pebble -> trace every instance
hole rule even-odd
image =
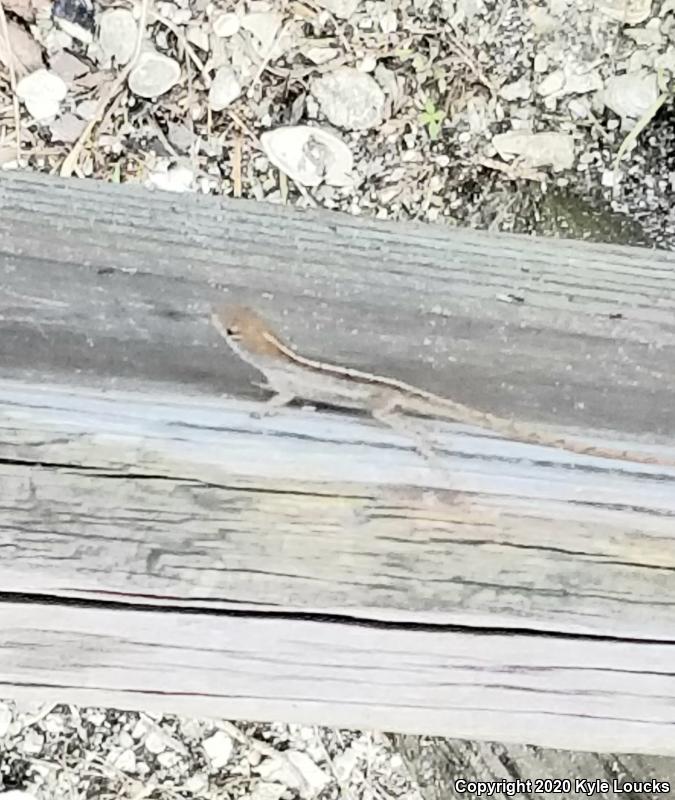
[[[614,76],[608,79],[602,98],[604,104],[624,120],[637,120],[644,114],[657,99],[659,92],[656,73],[640,72]]]
[[[117,64],[124,65],[130,61],[134,53],[137,34],[137,24],[131,11],[121,8],[112,8],[105,11],[101,16],[100,20],[99,43],[104,54],[110,59],[114,58]]]
[[[17,86],[17,95],[24,103],[28,112],[33,119],[39,122],[53,118],[59,113],[61,103],[67,95],[67,86],[61,77],[45,69],[39,69],[21,79]]]
[[[278,12],[260,12],[246,14],[241,20],[241,26],[252,34],[254,38],[254,43],[258,56],[264,58],[275,58],[281,56],[283,49],[283,45],[280,41],[275,39],[282,26],[283,18],[282,14]]]
[[[219,37],[232,37],[238,32],[241,26],[239,17],[236,13],[228,12],[219,13],[212,18],[212,26],[214,34]]]
[[[45,743],[45,737],[40,731],[33,729],[29,729],[26,733],[22,741],[22,749],[25,754],[35,756],[39,755],[42,751]]]
[[[76,112],[79,117],[87,121],[91,120],[95,117],[98,106],[98,102],[94,99],[86,100],[79,103],[76,108]]]
[[[520,99],[528,100],[531,95],[531,86],[529,80],[524,76],[518,80],[500,87],[499,94],[504,100],[513,101]]]
[[[255,785],[253,789],[246,799],[249,800],[280,800],[288,790],[281,783],[275,783],[259,781]]]
[[[325,183],[332,186],[348,186],[353,184],[353,155],[348,146],[332,132],[316,127],[299,125],[280,127],[263,133],[260,138],[263,150],[271,163],[299,184],[311,187]]]
[[[166,739],[161,733],[155,730],[151,730],[146,737],[144,744],[145,749],[149,752],[156,755],[165,751],[166,747]],[[168,175],[170,170],[164,173]]]
[[[210,88],[208,98],[209,106],[212,111],[221,111],[233,102],[240,96],[242,89],[241,85],[234,70],[229,66],[222,66],[217,70]]]
[[[312,46],[302,51],[302,55],[314,64],[318,65],[326,63],[339,55],[339,49],[328,47]]]
[[[537,88],[538,94],[544,97],[560,92],[565,85],[565,75],[561,68],[550,73],[544,77]]]
[[[84,75],[89,72],[89,67],[74,55],[65,51],[59,51],[50,57],[49,63],[51,71],[63,79],[67,84]]]
[[[504,133],[493,136],[492,142],[498,153],[505,161],[514,156],[521,156],[525,164],[532,167],[550,166],[555,171],[570,169],[574,163],[574,141],[571,135],[555,132],[528,133],[517,131]]]
[[[138,63],[130,73],[128,80],[130,90],[139,97],[154,98],[163,95],[168,91],[179,81],[181,73],[180,66],[175,60],[153,50],[148,50],[141,54]]]
[[[197,25],[193,25],[188,27],[186,34],[186,38],[191,44],[205,52],[209,52],[210,46],[209,34],[205,29]]]
[[[123,772],[132,773],[136,772],[136,757],[134,751],[129,748],[117,752],[111,760],[115,767]]]
[[[367,54],[358,62],[357,67],[359,71],[366,73],[370,73],[374,72],[377,66],[377,62],[375,57],[373,55]]]
[[[397,29],[397,16],[395,11],[389,10],[382,15],[379,20],[379,24],[381,29],[384,34],[394,33]]]
[[[651,0],[603,0],[597,3],[597,9],[612,19],[622,24],[631,26],[639,24],[647,19],[651,16]]]
[[[230,759],[233,751],[233,743],[231,738],[223,731],[218,730],[211,736],[202,742],[202,746],[211,764],[212,768],[219,769],[226,765]]]
[[[373,77],[352,67],[342,67],[314,80],[311,85],[311,93],[320,105],[323,112],[332,124],[348,130],[363,130],[375,127],[383,121],[385,94]]]
[[[598,91],[604,89],[604,82],[600,73],[597,69],[584,69],[582,67],[577,71],[571,72],[567,75],[564,90],[564,94],[583,94]]]
[[[5,702],[0,702],[0,738],[6,735],[9,729],[13,717],[11,708]]]
[[[361,0],[315,0],[316,5],[328,11],[335,16],[341,19],[349,19],[356,12]]]
[[[307,754],[301,751],[287,750],[283,757],[267,758],[255,769],[264,780],[278,782],[298,792],[300,796],[309,800],[316,797],[330,782],[329,776],[318,767]]]
[[[193,190],[195,177],[193,171],[185,165],[159,166],[147,176],[146,184],[162,191],[181,193]],[[160,754],[166,749],[166,742],[155,739],[152,732],[146,740],[145,745],[146,749],[155,754]],[[163,750],[156,750],[160,745]]]
[[[568,104],[568,109],[572,117],[578,119],[584,119],[588,118],[591,110],[587,99],[583,98],[571,98]]]
[[[61,116],[49,125],[53,141],[58,141],[66,143],[74,143],[79,137],[87,124],[85,120],[71,113],[68,113]]]
[[[535,55],[533,67],[535,72],[540,73],[544,73],[548,70],[549,60],[546,54],[540,52]]]

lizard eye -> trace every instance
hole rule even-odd
[[[240,329],[234,326],[228,326],[226,329],[227,335],[234,338],[238,338],[240,334]]]

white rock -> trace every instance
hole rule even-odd
[[[543,36],[552,33],[561,27],[561,20],[557,19],[555,15],[550,13],[545,7],[531,4],[528,9],[528,15],[533,25],[535,32],[538,36]]]
[[[518,99],[529,99],[531,95],[531,88],[529,80],[525,77],[521,77],[518,81],[502,86],[499,91],[499,95],[504,99],[508,101],[514,101]]]
[[[255,784],[253,789],[246,799],[249,800],[279,800],[287,791],[286,787],[278,783],[273,783],[262,781],[257,781]]]
[[[37,121],[42,121],[50,119],[58,114],[61,103],[67,94],[67,86],[61,78],[45,69],[40,69],[20,79],[17,86],[17,95],[24,103],[29,114]]]
[[[168,121],[167,126],[167,137],[172,145],[178,150],[184,152],[188,151],[195,141],[195,134],[187,125],[177,122]]]
[[[146,185],[165,191],[180,193],[193,190],[194,182],[194,173],[190,168],[184,165],[174,165],[160,164],[147,176]],[[152,731],[146,739],[145,746],[149,751],[157,754],[164,751],[167,746],[167,739],[160,737]]]
[[[281,127],[263,133],[260,138],[262,147],[270,162],[298,183],[305,186],[317,186],[323,183],[333,186],[348,186],[353,184],[353,156],[348,146],[332,132],[316,127],[300,125]]]
[[[147,751],[156,755],[163,752],[166,748],[166,739],[158,730],[151,730],[145,739],[144,746]],[[168,171],[163,174],[168,175]],[[152,180],[153,175],[149,176]]]
[[[655,58],[654,65],[655,68],[669,71],[675,74],[675,47],[669,46],[666,50]]]
[[[186,791],[193,795],[206,795],[208,790],[209,782],[208,776],[203,773],[197,773],[191,775],[185,780],[184,785]]]
[[[283,22],[283,14],[271,11],[246,14],[241,20],[241,27],[250,32],[254,38],[254,46],[257,51],[257,55],[262,58],[270,57],[275,58],[280,56],[288,42],[281,43],[278,39],[275,43],[275,38],[280,30]]]
[[[131,11],[121,8],[114,8],[106,10],[101,16],[100,21],[99,43],[105,55],[110,59],[114,58],[118,64],[127,64],[133,56],[137,35],[137,24]]]
[[[61,51],[51,56],[49,60],[51,70],[60,77],[68,84],[77,78],[87,74],[90,68],[79,59],[73,55],[65,51]]]
[[[165,769],[173,769],[180,761],[180,756],[171,749],[157,755],[157,761],[159,765]]]
[[[537,88],[538,95],[545,97],[561,91],[565,84],[565,75],[561,68],[550,73],[544,77]]]
[[[0,800],[37,800],[35,795],[25,790],[15,789],[0,793]]]
[[[632,26],[637,25],[644,21],[651,16],[651,0],[601,0],[597,5],[598,10],[618,22]]]
[[[342,67],[314,80],[311,86],[311,93],[319,103],[323,112],[332,124],[350,130],[363,130],[375,127],[381,123],[383,118],[385,99],[384,93],[373,77],[352,67]]]
[[[5,736],[9,729],[13,717],[11,708],[5,702],[0,702],[0,738]]]
[[[650,46],[661,47],[663,40],[663,36],[659,30],[651,27],[646,27],[642,28],[627,28],[622,31],[623,36],[633,41],[639,46],[645,47]]]
[[[584,119],[588,118],[591,110],[589,102],[586,98],[572,98],[568,104],[568,109],[572,117],[579,119]]]
[[[202,742],[203,748],[213,768],[217,769],[221,768],[227,764],[233,752],[233,743],[231,738],[223,731],[219,730]]]
[[[605,90],[601,96],[604,104],[624,120],[638,120],[658,98],[659,92],[656,73],[639,72],[615,76],[608,79]]]
[[[111,754],[109,757],[110,760],[116,768],[124,772],[133,773],[136,771],[136,759],[134,751],[129,748]]]
[[[540,73],[540,74],[546,72],[548,68],[549,60],[545,53],[540,52],[535,55],[533,67],[535,72]]]
[[[29,729],[24,736],[21,744],[23,752],[29,755],[38,755],[41,753],[45,743],[45,737],[41,732],[35,729]]]
[[[129,88],[136,95],[147,98],[155,98],[167,92],[179,81],[181,73],[180,66],[175,60],[153,50],[146,50],[140,57],[138,63],[131,72],[128,79]]]
[[[314,64],[318,65],[326,63],[334,58],[339,54],[339,49],[328,47],[312,46],[302,51],[302,55]]]
[[[239,30],[241,26],[239,17],[236,13],[230,12],[224,12],[214,15],[212,21],[212,26],[214,34],[219,37],[230,37],[235,35]]]
[[[604,83],[600,73],[597,69],[585,70],[581,69],[578,71],[571,71],[567,74],[565,84],[563,91],[565,95],[572,94],[583,94],[598,91],[603,89]]]
[[[528,133],[512,131],[502,134],[498,134],[493,137],[492,143],[501,157],[507,161],[514,156],[521,156],[525,165],[533,167],[551,166],[554,171],[558,171],[571,168],[574,162],[574,141],[571,135],[554,132]]]
[[[323,788],[330,782],[330,778],[317,766],[307,754],[301,751],[288,750],[280,757],[267,758],[257,767],[257,771],[264,780],[277,782],[297,791],[307,800],[316,797]]]
[[[79,137],[87,124],[85,120],[71,113],[68,113],[61,116],[57,119],[49,124],[49,128],[52,136],[52,140],[67,143],[74,143]]]
[[[351,746],[345,750],[336,755],[333,759],[333,765],[337,779],[342,783],[347,783],[352,775],[355,771],[359,760],[359,755],[355,747]]]
[[[338,18],[347,19],[351,17],[356,11],[361,1],[362,0],[315,0],[316,5],[329,11]]]
[[[87,121],[88,121],[95,117],[98,106],[98,101],[94,99],[89,100],[85,100],[78,104],[76,108],[76,112],[79,117]]]
[[[212,111],[219,111],[224,109],[240,96],[242,88],[238,78],[234,70],[229,66],[222,66],[217,70],[210,88],[208,98],[209,106]]]
[[[208,53],[210,49],[210,44],[209,35],[207,31],[199,25],[192,25],[187,28],[186,38],[191,44]]]
[[[75,39],[87,45],[91,44],[93,40],[92,31],[88,28],[81,25],[79,23],[64,16],[53,14],[53,20],[63,31],[68,36],[72,39]]]
[[[377,66],[377,61],[375,57],[371,54],[367,54],[358,62],[357,67],[358,70],[365,73],[370,73],[374,72]]]
[[[397,29],[397,16],[395,11],[389,10],[382,15],[379,21],[380,27],[383,33],[387,34],[395,32]]]

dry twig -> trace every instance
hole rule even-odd
[[[5,46],[8,64],[7,64],[10,83],[10,89],[12,93],[12,100],[15,128],[16,157],[18,162],[21,154],[20,143],[21,145],[21,118],[17,90],[16,73],[14,67],[14,54],[12,49],[4,6],[2,0],[0,0],[0,27],[2,35],[5,41]]]
[[[119,74],[115,80],[104,90],[103,95],[99,101],[94,114],[66,157],[61,165],[60,176],[67,177],[72,175],[84,145],[96,125],[104,115],[109,104],[117,97],[130,73],[137,63],[141,54],[141,48],[147,20],[149,0],[141,0],[141,10],[136,41],[133,55],[128,64]]]

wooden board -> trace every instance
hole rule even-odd
[[[421,459],[410,438],[357,415],[290,407],[272,418],[250,416],[266,393],[254,385],[261,377],[234,359],[208,324],[209,308],[224,297],[253,304],[309,356],[388,374],[490,411],[609,445],[674,455],[675,257],[653,251],[558,242],[380,222],[252,204],[150,194],[135,189],[7,174],[0,176],[0,522],[2,600],[0,659],[7,692],[62,692],[94,702],[161,704],[168,709],[265,719],[279,718],[591,749],[675,753],[675,470],[588,457],[513,442],[462,425],[416,420],[440,452],[438,465]],[[204,667],[196,654],[221,641],[231,643]],[[412,671],[396,676],[411,657]],[[167,663],[176,679],[167,685]]]
[[[675,754],[671,733],[675,704],[672,645],[645,645],[595,641],[576,648],[573,642],[533,636],[442,631],[368,625],[345,621],[301,619],[276,615],[181,613],[164,608],[148,609],[49,606],[24,599],[19,603],[0,603],[0,675],[13,696],[60,697],[62,701],[181,712],[193,715],[251,719],[282,719],[304,723],[405,730],[415,733],[446,733],[450,727],[469,738],[523,741],[587,750],[622,750],[628,741],[637,742],[637,751]]]

